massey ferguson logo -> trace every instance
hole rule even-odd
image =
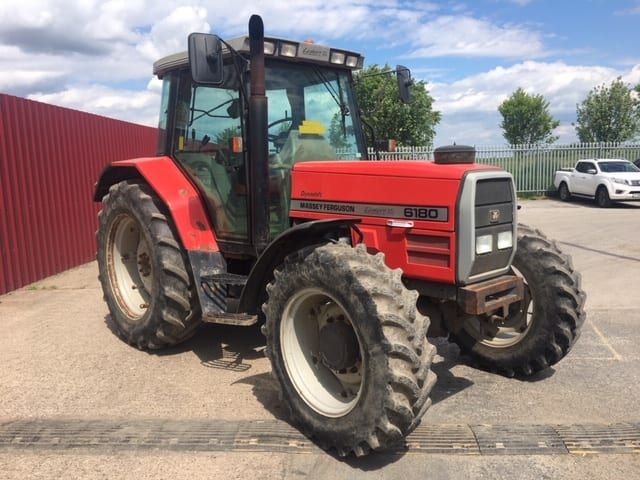
[[[500,210],[490,210],[489,213],[489,218],[491,223],[498,223],[500,219]]]

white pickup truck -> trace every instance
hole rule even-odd
[[[586,159],[577,161],[575,168],[569,169],[563,169],[555,172],[554,183],[559,192],[560,198],[564,201],[570,200],[572,196],[594,198],[600,207],[609,207],[613,201],[640,201],[640,169],[630,162],[622,159]]]

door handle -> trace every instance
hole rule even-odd
[[[412,221],[398,220],[387,220],[386,224],[390,227],[403,228],[413,228],[414,226],[414,222]]]

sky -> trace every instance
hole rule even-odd
[[[211,0],[207,1],[95,0],[5,0],[0,3],[0,92],[121,119],[156,126],[160,99],[160,82],[152,76],[152,62],[165,55],[185,50],[188,32],[213,32],[227,39],[246,34],[248,18],[255,12],[263,16],[266,35],[303,40],[312,37],[317,43],[364,53],[365,65],[402,63],[410,68],[415,79],[424,80],[443,118],[436,130],[435,145],[452,143],[478,145],[503,144],[498,106],[518,87],[546,97],[552,114],[561,122],[555,133],[562,142],[576,141],[574,126],[576,106],[594,86],[620,78],[633,85],[640,83],[640,0],[497,0],[455,1],[379,0]]]

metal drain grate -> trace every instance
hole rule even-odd
[[[424,423],[417,427],[415,431],[407,437],[406,445],[410,452],[421,453],[456,454],[475,455],[479,455],[480,451],[477,444],[474,433],[468,425],[446,425],[430,424]]]
[[[554,428],[548,425],[474,425],[472,428],[475,434],[482,455],[512,455],[565,454],[569,452]]]
[[[600,425],[596,424],[574,425],[568,425],[556,426],[556,430],[564,442],[570,453],[582,454],[605,453],[640,453],[640,427],[636,424],[632,424],[622,423],[620,424]]]
[[[190,451],[247,451],[304,453],[319,452],[318,447],[290,425],[277,420],[249,421],[136,419],[132,420],[110,420],[60,419],[17,420],[0,423],[0,449],[71,449],[80,448],[112,450],[117,449],[135,450],[140,449]],[[578,454],[593,453],[640,453],[640,423],[564,425],[453,425],[424,423],[407,438],[405,446],[399,446],[395,451],[423,454],[500,455]]]

